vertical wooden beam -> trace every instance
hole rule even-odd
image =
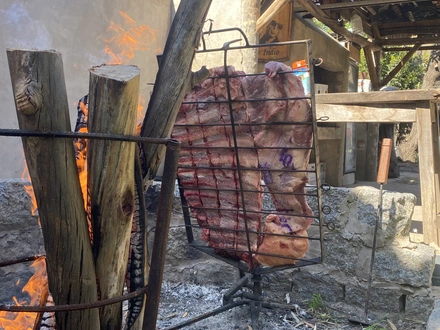
[[[379,134],[379,123],[366,123],[367,131],[367,136],[365,150],[366,156],[365,169],[365,181],[375,181],[377,177],[378,152]],[[370,47],[364,47],[364,52],[366,60],[372,87],[372,91],[378,91],[380,88],[380,79],[377,70],[378,66],[373,51]]]
[[[37,202],[39,215],[42,228],[46,253],[49,288],[56,305],[77,304],[95,302],[97,298],[96,278],[85,210],[76,165],[72,140],[46,137],[22,137],[23,147]],[[19,125],[20,129],[35,131],[71,131],[69,112],[61,54],[51,51],[8,50],[7,54]],[[98,309],[90,309],[56,313],[57,330],[71,329],[87,329],[94,330],[99,329]]]
[[[90,193],[92,226],[93,226],[93,249],[100,292],[102,300],[122,295],[126,273],[133,213],[134,209],[134,176],[135,144],[128,142],[101,140],[90,140],[88,146],[88,181]],[[89,132],[114,134],[135,135],[136,131],[136,117],[138,105],[139,87],[139,69],[134,66],[114,66],[106,65],[92,68],[90,73],[88,126]],[[100,313],[100,329],[121,329],[122,319],[122,304],[118,303],[102,307]]]
[[[417,122],[419,158],[420,177],[423,230],[424,242],[427,244],[434,243],[439,245],[439,229],[437,221],[439,192],[438,173],[438,164],[436,164],[436,157],[438,160],[438,136],[436,107],[435,103],[431,102],[428,108],[425,103],[418,103],[416,108],[417,116]]]
[[[378,66],[372,49],[369,47],[365,47],[363,48],[368,69],[373,91],[378,91],[380,88],[380,78],[377,71]]]

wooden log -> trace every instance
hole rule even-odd
[[[153,91],[143,123],[140,135],[144,137],[165,138],[170,136],[181,103],[186,93],[198,82],[207,78],[209,71],[204,67],[197,73],[191,73],[191,67],[197,46],[198,47],[200,35],[204,21],[212,0],[181,0],[171,27],[160,63]],[[164,145],[144,144],[143,149],[144,155],[142,165],[146,180],[154,179],[165,149]]]
[[[437,105],[433,101],[430,108],[417,108],[417,123],[418,145],[420,176],[420,181],[423,229],[423,239],[426,244],[434,243],[440,245],[440,227],[438,226],[439,208],[438,200],[440,195],[439,188],[439,184],[438,180],[440,171],[438,161],[439,158],[438,139]]]
[[[73,142],[69,139],[29,137],[22,139],[26,159],[36,197],[46,252],[49,287],[56,305],[89,303],[97,300],[96,279],[85,211],[75,162]],[[7,54],[19,125],[20,129],[44,131],[54,130],[61,131],[71,131],[69,112],[61,54],[51,51],[8,50]],[[56,313],[57,329],[85,329],[96,330],[99,326],[98,309],[89,309],[77,311]]]
[[[94,140],[90,140],[88,154],[88,181],[91,205],[91,215],[93,231],[93,249],[100,292],[102,300],[122,295],[127,265],[130,237],[134,207],[134,175],[135,145],[129,142]],[[93,67],[90,72],[88,127],[90,133],[101,133],[135,135],[136,131],[136,116],[138,104],[139,88],[139,69],[134,66],[105,66]],[[102,307],[100,314],[100,321],[101,329],[120,329],[122,322],[122,312],[120,303]]]

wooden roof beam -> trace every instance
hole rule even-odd
[[[382,49],[383,52],[394,52],[405,51],[409,51],[413,48],[409,46],[404,46],[406,47],[387,47]],[[432,44],[434,45],[428,45],[422,46],[418,49],[421,50],[440,50],[440,45],[436,45]]]
[[[387,39],[375,39],[374,44],[381,46],[393,46],[410,45],[414,45],[417,43],[427,44],[431,44],[440,43],[440,37],[436,36],[437,37],[409,38]]]
[[[389,4],[400,4],[412,2],[416,2],[427,1],[425,0],[364,0],[362,1],[346,2],[320,5],[321,10],[338,10],[358,7],[377,6]],[[303,8],[298,7],[294,10],[297,13],[308,11],[304,6],[300,6]]]
[[[321,9],[309,0],[295,0],[295,3],[306,9],[310,13],[317,19],[326,25],[336,33],[345,37],[349,41],[357,44],[362,47],[368,47],[375,51],[381,51],[381,46],[373,43],[361,36],[353,33],[341,26],[339,24],[337,21],[330,18]],[[286,0],[279,0],[284,1]]]

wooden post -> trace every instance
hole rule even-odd
[[[127,265],[132,219],[134,208],[134,156],[135,145],[129,142],[90,140],[88,154],[88,181],[90,192],[92,225],[93,229],[93,249],[100,292],[102,300],[122,295]],[[88,127],[90,133],[101,133],[135,135],[139,90],[139,69],[134,66],[105,66],[93,67],[90,71],[89,102],[89,116]],[[102,308],[100,314],[100,321],[101,329],[120,329],[122,320],[121,304],[113,304]]]
[[[191,72],[191,67],[202,29],[204,21],[212,0],[181,0],[171,27],[160,63],[153,91],[143,123],[140,135],[144,137],[165,138],[170,136],[181,103],[186,93],[199,81],[206,79],[210,72],[204,68],[197,74]],[[146,180],[154,179],[165,149],[164,145],[144,144],[143,148],[144,154],[143,169],[146,174]]]
[[[56,305],[89,303],[97,300],[96,278],[94,269],[92,252],[83,201],[75,162],[73,142],[69,139],[30,137],[22,138],[24,151],[36,198],[45,244],[49,287]],[[7,54],[19,125],[20,129],[44,131],[71,131],[68,105],[61,54],[51,51],[8,50]],[[95,330],[99,328],[98,309],[89,309],[78,311],[56,313],[57,330],[69,329],[86,329]]]
[[[438,137],[437,106],[435,102],[431,102],[429,107],[424,103],[418,103],[416,110],[417,114],[418,149],[419,157],[420,179],[423,228],[424,243],[428,244],[433,243],[439,245],[440,241],[440,233],[437,218],[438,218],[439,206],[438,202],[439,196],[439,184],[438,180],[439,176],[438,152]]]

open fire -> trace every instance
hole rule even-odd
[[[48,289],[48,285],[45,260],[44,256],[36,259],[31,266],[34,270],[34,274],[23,288],[22,291],[29,295],[29,300],[17,300],[15,296],[12,298],[17,306],[26,305],[40,305],[45,304],[45,300],[47,299]],[[31,330],[34,328],[34,324],[37,317],[37,313],[15,313],[3,311],[0,311],[0,329],[9,330]]]
[[[112,36],[104,39],[107,45],[104,50],[106,54],[110,55],[110,59],[107,64],[129,64],[134,57],[136,51],[146,51],[150,50],[150,44],[156,41],[156,31],[145,25],[139,25],[126,13],[121,11],[119,12],[124,21],[123,25],[111,22],[107,30]],[[35,271],[33,275],[23,289],[23,291],[28,293],[30,298],[29,301],[19,301],[13,296],[16,305],[45,305],[49,294],[45,261],[44,257],[36,260],[31,266]],[[38,315],[37,313],[22,313],[0,312],[0,330],[13,330],[34,329],[34,325]],[[77,156],[77,164],[79,177],[83,196],[85,210],[87,207],[87,173],[86,162],[87,142],[81,141],[75,141],[76,147],[80,151]],[[34,215],[37,210],[37,205],[32,185],[25,185],[25,189],[31,198],[32,202],[32,214]],[[145,98],[139,95],[138,122],[142,120],[146,102]],[[86,104],[80,102],[78,106],[80,107],[82,112],[87,116],[88,112]],[[26,165],[22,174],[22,178],[30,181],[30,177]],[[81,127],[78,132],[87,133],[87,127]]]

